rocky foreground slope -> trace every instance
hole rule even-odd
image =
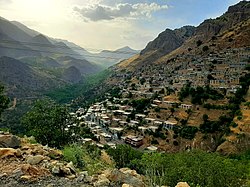
[[[87,171],[81,171],[74,166],[72,162],[67,163],[63,159],[62,151],[37,144],[31,144],[32,139],[28,138],[24,138],[20,139],[19,137],[6,133],[0,132],[0,187],[24,187],[28,186],[59,187],[64,186],[71,187],[88,187],[92,186],[99,187],[114,187],[118,186],[127,187],[144,187],[148,186],[146,183],[146,178],[135,171],[128,168],[112,169],[105,170],[105,168],[97,174],[90,176]],[[181,182],[177,184],[177,187],[187,187],[190,185]]]

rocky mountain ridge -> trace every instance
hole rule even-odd
[[[202,53],[202,47],[207,46],[211,46],[215,50],[220,50],[228,48],[226,47],[237,48],[247,46],[249,46],[249,40],[247,39],[249,35],[249,30],[248,28],[250,16],[250,2],[246,1],[242,1],[237,4],[229,7],[227,12],[221,16],[215,19],[210,19],[206,20],[195,28],[191,27],[191,31],[186,35],[188,36],[180,40],[180,36],[183,36],[183,32],[179,37],[173,33],[179,31],[182,29],[177,29],[173,31],[168,29],[160,34],[154,41],[149,43],[139,56],[126,60],[117,65],[118,69],[120,68],[139,69],[144,65],[155,63],[160,63],[168,61],[170,59],[174,58],[178,55],[187,55],[190,53],[194,54],[198,54]],[[231,37],[229,44],[228,42],[230,35]],[[186,33],[190,28],[190,27],[187,28]],[[168,44],[172,44],[164,46],[164,44]],[[226,43],[226,45],[221,45]],[[235,36],[235,40],[233,39]],[[169,46],[169,48],[165,47]]]
[[[145,49],[142,50],[140,54],[142,55],[148,52],[158,50],[164,54],[167,54],[172,51],[176,49],[182,45],[186,39],[187,39],[192,36],[193,36],[194,33],[196,28],[192,26],[185,26],[181,28],[173,30],[167,29],[164,32],[160,33],[156,39],[148,43]]]

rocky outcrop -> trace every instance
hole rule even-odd
[[[8,157],[13,157],[17,156],[15,157],[20,157],[21,155],[21,151],[19,149],[7,148],[0,148],[0,159]]]
[[[72,162],[66,162],[62,159],[62,155],[61,151],[37,144],[31,144],[28,142],[34,139],[25,137],[21,139],[20,148],[16,149],[12,148],[0,148],[0,186],[11,186],[32,187],[36,186],[53,187],[62,187],[66,186],[83,187],[107,187],[111,186],[118,187],[144,187],[148,186],[146,183],[146,178],[135,171],[128,168],[114,169],[108,169],[103,171],[99,171],[100,173],[90,176],[87,171],[79,171]],[[189,187],[187,186],[177,186],[180,187]]]
[[[235,25],[250,18],[250,2],[246,1],[241,1],[241,2],[233,6],[230,6],[227,12],[221,16],[215,19],[210,19],[206,20],[197,27],[197,32],[194,34],[200,36],[201,36],[205,39],[209,39],[213,36],[223,32],[229,29]]]
[[[232,143],[228,141],[223,142],[221,145],[219,145],[216,150],[216,151],[223,155],[228,155],[237,154],[238,152],[238,150],[236,146]]]
[[[17,148],[19,147],[21,142],[19,138],[16,136],[9,134],[0,134],[0,147],[9,148]]]
[[[147,44],[146,48],[141,51],[141,55],[151,51],[157,50],[161,50],[161,51],[163,54],[167,54],[181,46],[187,38],[191,37],[194,33],[195,29],[195,27],[191,26],[186,26],[179,29],[172,30],[168,29],[167,28],[164,32],[160,33],[156,39],[152,41]]]

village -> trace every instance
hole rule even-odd
[[[173,130],[183,125],[183,120],[187,125],[192,119],[191,114],[197,112],[201,106],[192,104],[190,100],[180,101],[178,97],[183,87],[188,83],[195,88],[208,86],[213,89],[226,96],[234,94],[240,86],[240,77],[248,73],[246,69],[249,66],[250,48],[243,48],[239,49],[228,49],[219,53],[210,54],[205,58],[201,56],[194,56],[190,55],[179,57],[168,62],[168,67],[164,64],[149,65],[141,68],[133,73],[123,71],[110,78],[119,80],[115,86],[119,88],[119,99],[106,92],[105,100],[93,104],[87,109],[80,108],[76,112],[70,114],[77,118],[81,126],[88,127],[94,135],[97,142],[87,137],[81,141],[94,143],[102,149],[105,145],[114,147],[118,144],[128,144],[134,147],[150,151],[157,151],[159,143],[154,137],[159,137],[167,142],[172,141],[167,137],[174,137]],[[138,110],[138,105],[130,102],[134,100],[147,103]],[[159,110],[165,110],[160,116]],[[174,139],[171,143],[178,145]],[[151,139],[147,137],[151,134]],[[200,123],[196,119],[196,123]]]

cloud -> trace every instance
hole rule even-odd
[[[12,2],[12,0],[0,0],[0,4],[4,5],[8,4],[11,4]]]
[[[155,3],[140,3],[134,4],[124,3],[120,3],[112,7],[100,4],[97,4],[81,7],[74,6],[74,11],[81,15],[85,20],[95,21],[108,20],[112,20],[118,18],[133,18],[137,19],[144,18],[151,18],[153,13],[161,10],[168,9],[168,5],[159,5]]]

